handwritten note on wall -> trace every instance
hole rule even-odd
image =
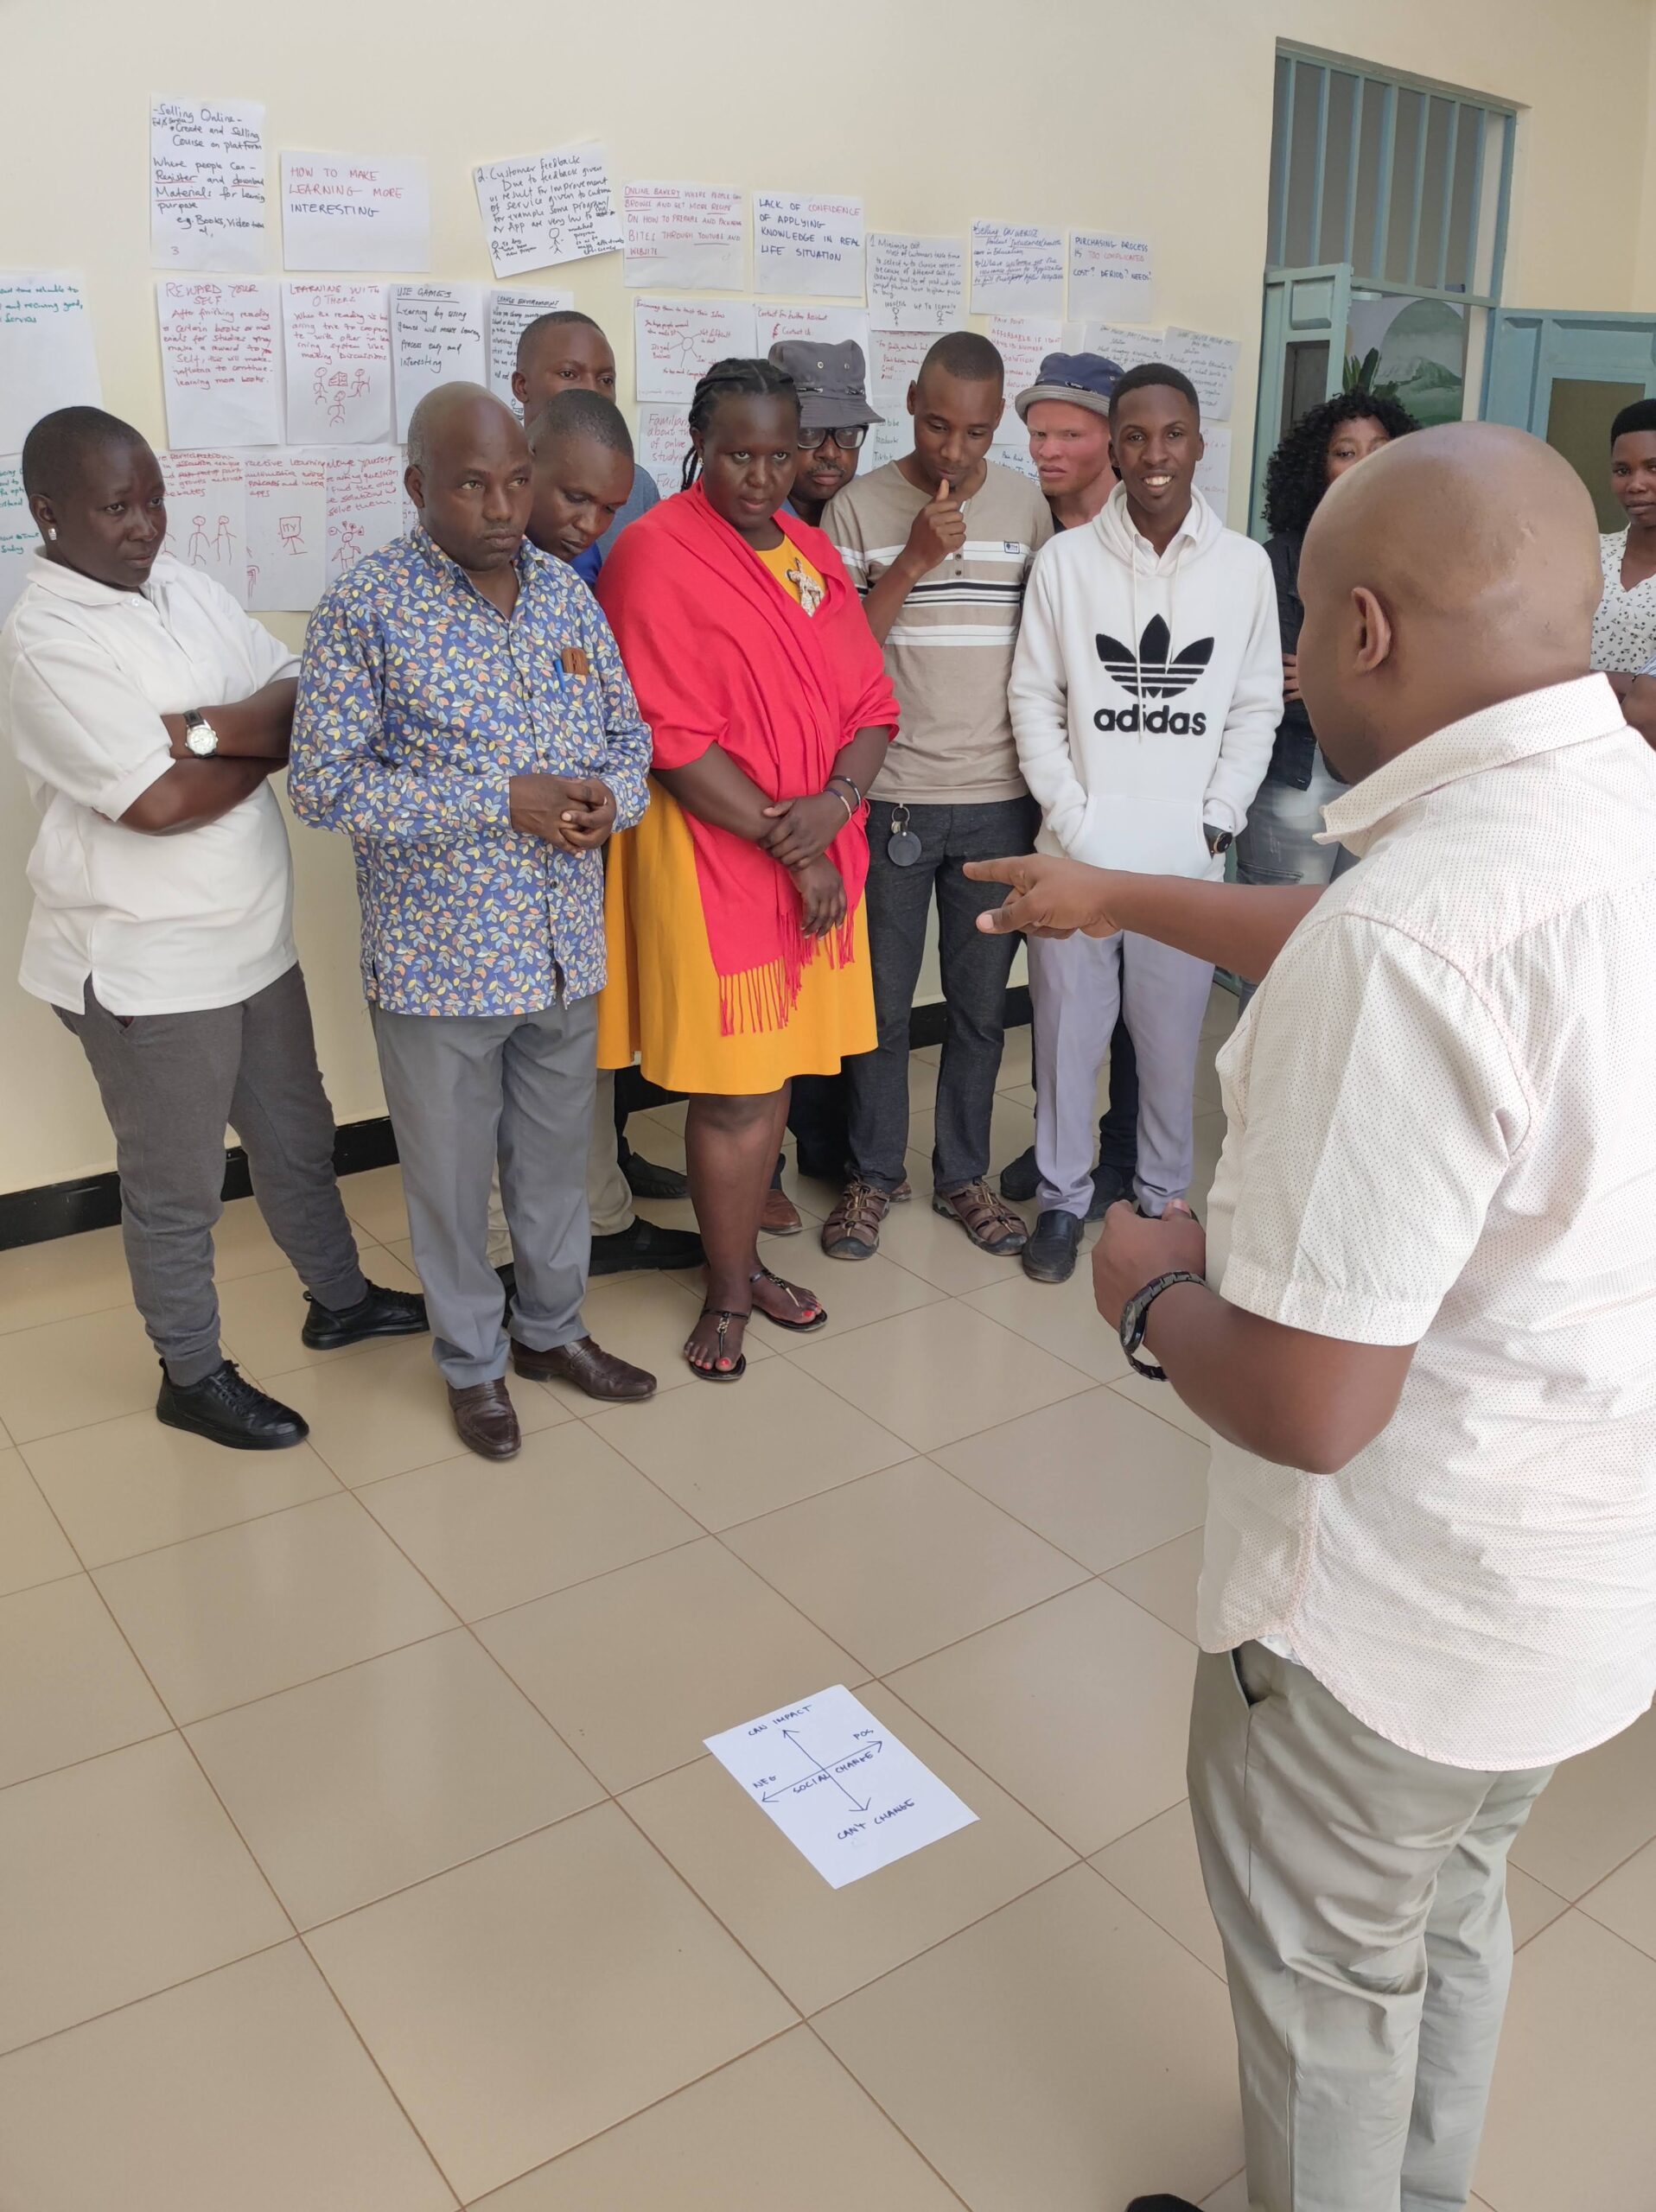
[[[823,345],[836,345],[853,340],[861,347],[866,363],[870,340],[869,316],[864,309],[763,301],[755,303],[755,347],[760,355],[766,354],[773,345],[785,340],[813,340]]]
[[[404,457],[399,448],[394,448],[328,454],[327,458],[327,579],[331,586],[364,554],[379,550],[403,534],[406,525],[406,505],[403,488]]]
[[[635,303],[635,363],[639,400],[689,402],[697,380],[715,361],[728,356],[753,356],[756,343],[755,311],[751,302],[713,300],[670,300],[640,297]]]
[[[1166,334],[1168,363],[1181,369],[1189,378],[1198,391],[1203,418],[1227,419],[1232,412],[1235,374],[1239,348],[1235,340],[1170,326]]]
[[[625,252],[623,280],[632,286],[741,290],[746,283],[746,212],[744,194],[734,188],[659,181],[628,181],[624,188]]]
[[[481,384],[484,377],[485,344],[482,286],[421,284],[391,287],[391,321],[397,438],[406,440],[410,417],[422,397],[439,385],[458,379]]]
[[[1153,265],[1149,241],[1115,234],[1074,231],[1070,235],[1069,313],[1086,320],[1120,320],[1130,324],[1148,324],[1155,310]]]
[[[1064,308],[1065,254],[1063,232],[1055,229],[978,219],[971,227],[971,307],[974,313],[1062,317]]]
[[[246,510],[248,607],[254,611],[310,611],[326,587],[328,457],[324,453],[279,450],[242,454]]]
[[[1080,325],[1066,323],[1057,318],[991,315],[987,334],[1002,355],[1005,366],[1006,408],[997,435],[1009,441],[1021,441],[1024,435],[1012,404],[1018,393],[1036,383],[1041,363],[1049,353],[1080,350]]]
[[[864,287],[864,230],[862,199],[757,191],[753,194],[755,289],[863,298]]]
[[[157,304],[169,444],[175,449],[275,443],[283,436],[282,372],[283,346],[279,289],[275,281],[201,277],[162,279],[157,283]]]
[[[249,588],[246,548],[246,503],[243,467],[239,455],[227,451],[194,451],[159,454],[168,503],[168,531],[163,550],[208,576],[245,607],[248,602]]]
[[[265,265],[265,179],[262,105],[236,101],[207,103],[157,98],[151,104],[150,187],[152,260],[156,266],[188,270],[258,270]]]
[[[390,339],[384,287],[379,284],[295,281],[283,285],[288,434],[292,443],[340,444],[373,442],[389,438],[392,418]]]
[[[638,463],[650,471],[664,497],[679,490],[684,462],[691,446],[685,407],[680,404],[645,405],[639,409],[635,452]]]
[[[22,590],[34,555],[41,542],[25,499],[22,483],[20,454],[0,456],[0,621],[3,620]]]
[[[519,290],[498,289],[490,291],[487,307],[487,379],[490,388],[509,404],[515,404],[512,387],[518,340],[524,328],[544,314],[574,307],[574,293],[565,290]]]
[[[1168,361],[1168,333],[1164,328],[1137,329],[1106,322],[1088,322],[1085,333],[1085,348],[1116,363],[1123,371],[1150,363]]]
[[[959,327],[965,315],[965,244],[961,238],[875,232],[868,238],[867,289],[872,322],[883,329],[937,333]]]
[[[870,334],[871,387],[878,404],[889,400],[904,403],[910,385],[916,378],[933,338],[927,333],[890,331],[876,327]]]
[[[45,413],[71,404],[101,404],[102,395],[90,320],[78,277],[67,271],[0,270],[0,452],[20,451],[28,429]]]
[[[624,243],[624,224],[615,207],[606,155],[602,145],[589,142],[527,157],[480,165],[474,172],[481,213],[495,276],[503,276],[621,250]]]
[[[1228,507],[1232,448],[1232,432],[1228,423],[1214,423],[1203,429],[1204,453],[1194,471],[1194,483],[1223,518]]]
[[[282,156],[284,263],[290,270],[422,270],[430,263],[430,191],[426,164],[422,157],[284,152]]]

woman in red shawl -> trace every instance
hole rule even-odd
[[[706,1381],[733,1382],[746,1370],[741,1343],[752,1310],[795,1332],[820,1329],[828,1316],[813,1293],[779,1279],[760,1262],[756,1239],[795,1074],[829,1074],[876,1041],[863,894],[867,869],[864,797],[897,723],[897,704],[859,600],[827,537],[792,515],[778,519],[798,462],[799,403],[791,378],[764,359],[720,361],[696,387],[685,489],[633,524],[603,565],[597,589],[653,736],[652,804],[638,828],[614,842],[608,882],[608,984],[600,1001],[599,1065],[626,1066],[636,1053],[652,1082],[690,1095],[685,1134],[691,1190],[707,1256],[707,1304],[684,1350],[693,1372]]]

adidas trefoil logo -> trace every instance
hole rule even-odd
[[[1144,626],[1137,657],[1130,647],[1108,633],[1099,633],[1094,642],[1101,664],[1111,681],[1141,702],[1176,698],[1197,682],[1211,659],[1215,640],[1212,637],[1198,639],[1175,654],[1171,651],[1171,637],[1166,620],[1157,614]],[[1181,735],[1205,734],[1206,714],[1171,713],[1167,708],[1135,705],[1124,710],[1101,709],[1093,716],[1095,727],[1103,731]]]

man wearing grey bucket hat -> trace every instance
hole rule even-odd
[[[799,461],[789,503],[803,520],[818,525],[827,502],[854,477],[868,428],[884,420],[869,404],[866,394],[866,365],[862,347],[851,340],[832,345],[802,340],[777,342],[768,351],[771,363],[792,377],[800,401]]]

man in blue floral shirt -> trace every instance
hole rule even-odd
[[[568,568],[526,542],[533,474],[523,429],[510,410],[479,386],[449,384],[427,396],[411,420],[405,483],[421,526],[356,563],[324,596],[309,626],[300,682],[288,790],[299,818],[351,836],[362,917],[362,974],[403,1170],[412,1244],[458,1433],[485,1458],[510,1458],[521,1440],[504,1379],[509,1353],[519,1376],[564,1379],[602,1399],[647,1397],[655,1378],[599,1350],[581,1323],[589,1241],[584,1179],[595,1080],[596,995],[605,981],[602,842],[643,814],[651,743],[605,619]],[[489,1185],[497,1154],[518,1274],[511,1339],[486,1242]]]

